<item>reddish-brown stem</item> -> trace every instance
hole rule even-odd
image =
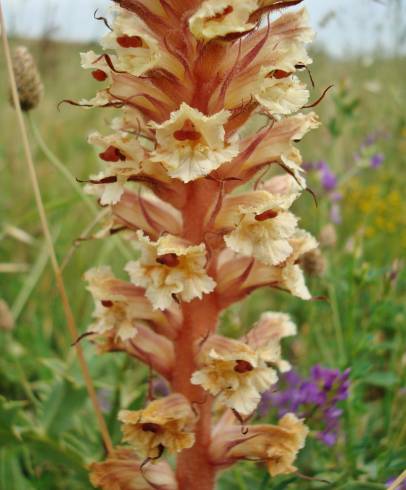
[[[205,340],[216,328],[220,309],[218,303],[215,293],[182,305],[183,313],[183,324],[175,344],[175,368],[173,373],[172,384],[173,390],[186,396],[196,409],[198,418],[195,431],[196,441],[193,447],[180,453],[177,463],[177,475],[179,490],[210,490],[214,488],[216,471],[209,459],[208,452],[210,441],[212,399],[199,387],[191,384],[190,380],[193,372],[197,369],[196,362],[196,353],[199,348],[199,343]],[[204,233],[204,221],[210,205],[216,198],[216,184],[208,180],[204,179],[188,185],[188,206],[183,210],[184,226],[184,237],[195,244],[203,242]]]

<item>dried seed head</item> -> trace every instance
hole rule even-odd
[[[322,247],[333,247],[336,245],[337,241],[337,233],[335,227],[331,223],[326,225],[325,225],[320,232],[319,241]]]
[[[14,327],[14,319],[8,305],[7,304],[4,300],[0,299],[0,330],[11,331]]]
[[[12,55],[13,66],[16,82],[21,108],[24,111],[29,111],[37,107],[39,104],[43,94],[43,85],[35,62],[32,56],[26,47],[20,46],[15,49]]]
[[[300,261],[306,274],[310,276],[315,276],[319,277],[324,275],[327,266],[325,257],[324,256],[319,248],[317,248],[310,251],[303,255]]]

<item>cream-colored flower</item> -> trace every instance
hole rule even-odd
[[[119,71],[124,71],[136,76],[140,76],[147,71],[157,66],[162,60],[163,52],[160,48],[159,42],[145,23],[139,17],[129,10],[117,6],[112,7],[114,14],[114,20],[112,26],[113,30],[102,39],[102,47],[107,50],[115,50],[117,55],[115,69]]]
[[[200,7],[189,19],[189,26],[191,31],[197,39],[210,40],[217,37],[222,37],[232,33],[243,33],[255,27],[255,23],[250,23],[249,19],[251,15],[258,7],[258,0],[207,0],[202,3]]]
[[[293,75],[299,67],[303,67],[313,62],[306,52],[306,44],[313,39],[313,32],[310,27],[307,12],[303,9],[295,12],[288,12],[280,16],[268,25],[256,30],[245,38],[241,46],[236,43],[228,49],[228,56],[224,58],[221,67],[221,71],[226,74],[232,71],[236,59],[245,59],[246,63],[240,67],[230,84],[225,99],[225,109],[231,109],[236,108],[251,98],[259,95],[259,90],[265,77],[272,79],[277,79],[284,73],[288,76]]]
[[[84,193],[91,195],[96,196],[102,206],[106,206],[118,203],[124,191],[124,186],[127,181],[127,177],[123,175],[114,175],[107,171],[106,172],[101,172],[90,176],[90,181],[84,187]]]
[[[291,369],[290,363],[281,358],[281,339],[295,335],[297,331],[296,326],[291,319],[289,315],[283,313],[271,312],[267,312],[262,314],[259,320],[254,326],[243,338],[251,348],[259,353],[260,355],[269,365],[276,366],[280,372],[285,372]]]
[[[102,149],[102,151],[99,156],[104,161],[110,164],[112,168],[124,174],[131,172],[132,173],[137,173],[140,169],[140,164],[144,156],[144,151],[137,138],[130,134],[123,132],[116,133],[104,136],[97,132],[89,134],[88,140],[89,144],[96,146]]]
[[[231,224],[234,218],[234,230],[223,237],[227,246],[237,253],[253,257],[269,265],[276,265],[284,261],[293,252],[289,240],[295,232],[298,220],[288,209],[299,194],[295,192],[288,194],[272,194],[263,190],[258,190],[226,198],[223,211],[218,218],[217,222],[224,225],[224,223]]]
[[[89,328],[89,332],[93,332],[102,335],[114,330],[116,337],[124,341],[136,336],[137,330],[134,323],[144,316],[152,317],[152,311],[149,316],[142,313],[146,308],[141,309],[142,296],[139,301],[135,294],[134,301],[130,301],[129,298],[119,293],[120,283],[112,274],[110,267],[99,267],[87,271],[84,277],[88,284],[88,289],[91,293],[95,301],[95,310],[93,314],[94,322]]]
[[[285,288],[297,297],[307,300],[311,299],[311,294],[307,288],[303,271],[297,263],[302,256],[308,252],[317,248],[318,244],[317,240],[309,233],[303,230],[297,230],[290,242],[293,249],[293,253],[288,259],[285,266],[282,270],[281,275],[281,287]]]
[[[201,351],[199,362],[201,368],[193,374],[191,380],[192,384],[200,385],[213,396],[218,396],[218,401],[244,415],[252,414],[258,404],[262,393],[276,383],[277,377],[276,371],[267,365],[268,359],[266,351],[256,351],[246,344],[242,342],[215,335],[207,340]]]
[[[306,253],[318,247],[318,242],[311,234],[303,230],[298,229],[294,235],[289,241],[292,248],[292,254],[288,257],[284,263],[279,266],[268,268],[264,266],[254,267],[252,274],[252,280],[261,282],[264,281],[264,284],[273,284],[281,289],[285,289],[295,296],[308,301],[312,296],[306,285],[304,274],[298,262],[301,257]],[[250,283],[251,277],[248,281]]]
[[[255,289],[264,286],[269,286],[283,289],[304,300],[308,300],[312,297],[306,285],[303,272],[298,262],[303,254],[318,247],[317,240],[310,234],[298,228],[295,233],[288,241],[293,251],[286,260],[276,266],[271,266],[259,261],[254,261],[249,257],[240,255],[227,248],[219,255],[217,273],[217,293],[222,300],[224,306],[228,306],[231,302],[244,297]]]
[[[152,161],[162,163],[171,177],[178,178],[186,183],[209,174],[223,164],[232,160],[239,153],[238,137],[233,137],[230,141],[226,141],[224,126],[231,114],[227,111],[223,111],[211,116],[206,116],[197,110],[182,102],[179,110],[172,113],[170,119],[162,124],[151,123],[151,127],[155,128],[156,132],[157,147],[150,157]]]
[[[309,98],[309,92],[304,84],[294,75],[278,78],[274,75],[271,77],[264,76],[260,84],[258,92],[255,97],[257,101],[271,113],[275,117],[283,115],[288,115],[301,109],[307,102]]]
[[[252,460],[265,461],[267,465],[269,473],[274,477],[278,475],[289,474],[298,470],[293,464],[297,456],[298,451],[304,447],[305,440],[308,433],[308,429],[303,422],[293,414],[290,413],[281,418],[277,426],[269,425],[249,426],[249,435],[245,439],[240,437],[239,438],[241,442],[237,441],[231,446],[228,456],[231,460],[246,459]]]
[[[98,183],[90,183],[85,186],[85,192],[89,194],[95,195],[99,198],[102,205],[116,204],[120,199],[124,191],[124,186],[130,176],[141,172],[141,162],[144,155],[144,151],[135,137],[125,133],[115,134],[104,136],[96,132],[89,135],[88,142],[91,144],[100,147],[103,151],[98,155],[108,166],[107,170],[91,177],[91,180]]]
[[[145,468],[141,468],[142,463],[134,450],[125,448],[116,448],[113,453],[105,461],[92,463],[90,466],[90,480],[93,486],[105,490],[150,490],[154,489],[165,490],[177,490],[178,486],[173,471],[167,462],[159,461],[152,465],[146,465]]]
[[[92,73],[93,77],[98,81],[103,81],[109,79],[110,75],[111,69],[103,55],[97,54],[93,50],[81,53],[80,54],[81,60],[81,64],[82,68],[87,69],[93,70]]]
[[[155,458],[159,457],[164,449],[168,449],[169,452],[176,453],[193,446],[195,439],[193,431],[195,420],[195,416],[189,403],[183,395],[177,394],[173,394],[164,398],[153,401],[143,410],[133,411],[122,410],[119,414],[119,419],[123,424],[123,428],[124,440],[132,445],[142,454],[150,458]]]
[[[214,290],[216,283],[207,273],[205,268],[206,262],[206,249],[204,244],[191,246],[183,240],[171,235],[164,235],[155,242],[150,241],[142,232],[138,230],[137,235],[141,253],[140,259],[136,262],[129,262],[125,269],[129,274],[132,282],[138,286],[145,287],[147,296],[154,308],[164,310],[171,306],[174,301],[173,295],[177,295],[182,301],[188,302],[196,298],[202,299],[203,294],[209,294]]]

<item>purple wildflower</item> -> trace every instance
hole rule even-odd
[[[320,180],[324,190],[327,192],[329,192],[335,189],[337,185],[337,179],[336,175],[332,172],[330,168],[326,168],[321,170]]]
[[[372,155],[370,159],[370,161],[371,167],[375,169],[380,167],[383,163],[385,159],[385,156],[381,153],[375,153],[377,154]]]
[[[308,419],[310,425],[315,424],[319,430],[316,437],[327,446],[332,446],[337,442],[340,420],[343,411],[336,405],[348,397],[350,369],[341,372],[336,369],[330,369],[317,365],[312,368],[308,379],[303,379],[296,371],[291,371],[283,375],[281,382],[283,388],[276,391],[270,390],[264,393],[259,408],[260,415],[265,416],[271,408],[276,408],[279,416],[292,412],[299,416]]]
[[[401,484],[397,486],[396,490],[406,490],[406,481],[405,481],[401,483]],[[386,483],[387,488],[389,488],[395,481],[397,477],[392,477],[394,478],[390,478]]]

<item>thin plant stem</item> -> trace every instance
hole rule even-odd
[[[344,340],[340,316],[338,308],[337,299],[336,289],[333,285],[329,285],[328,288],[331,305],[333,316],[333,325],[338,347],[339,355],[340,359],[340,363],[346,362],[346,353]]]
[[[0,1],[0,21],[1,33],[12,96],[17,116],[19,129],[21,133],[23,147],[27,166],[31,182],[41,224],[46,242],[51,263],[54,272],[57,288],[60,295],[68,328],[73,341],[77,339],[79,335],[78,331],[65,287],[63,278],[56,255],[47,219],[30,147],[27,130],[20,104],[12,63],[9,44],[7,34],[3,13],[2,2]],[[103,417],[97,397],[96,392],[83,351],[80,345],[76,343],[75,347],[87,390],[93,406],[103,441],[106,449],[109,454],[113,454],[113,447],[106,423]]]
[[[44,140],[31,114],[28,112],[28,118],[30,125],[31,131],[39,147],[51,164],[64,176],[66,180],[71,186],[82,200],[88,208],[93,214],[97,214],[98,211],[95,205],[82,190],[75,180],[70,172],[63,163],[59,159],[50,149]]]
[[[62,272],[68,264],[80,243],[84,240],[86,240],[89,234],[94,227],[108,214],[108,210],[102,209],[96,216],[86,227],[81,233],[78,239],[73,243],[63,259],[61,265]]]

